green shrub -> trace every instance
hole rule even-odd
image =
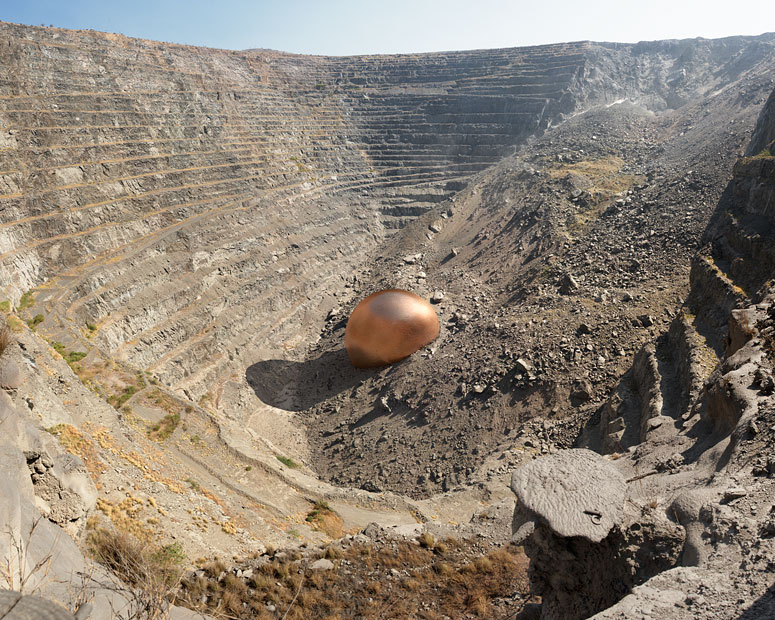
[[[126,402],[138,391],[136,386],[132,385],[127,385],[122,393],[118,398],[116,407],[119,408]]]
[[[34,293],[31,291],[27,291],[21,296],[18,308],[20,312],[33,305],[34,303]]]
[[[288,467],[294,469],[300,467],[299,463],[296,462],[292,459],[284,456],[276,455],[276,458],[282,463]]]
[[[154,425],[151,430],[151,438],[160,441],[166,441],[173,433],[177,427],[180,421],[180,415],[176,413],[166,415],[159,423]]]
[[[72,351],[65,357],[66,361],[71,364],[79,361],[86,357],[87,353],[83,352]]]
[[[155,561],[165,565],[173,564],[174,565],[178,565],[182,564],[186,561],[186,557],[182,547],[181,542],[175,542],[161,547],[152,552],[152,557]]]

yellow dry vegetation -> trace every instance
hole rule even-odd
[[[9,314],[6,318],[7,325],[8,325],[12,332],[17,333],[24,331],[25,325],[23,321],[13,314]]]
[[[622,170],[626,165],[625,161],[616,156],[608,156],[602,158],[586,160],[573,163],[558,163],[547,167],[546,173],[550,178],[559,179],[565,179],[573,177],[580,177],[585,181],[586,189],[591,198],[587,201],[587,208],[576,213],[572,222],[568,224],[568,232],[573,235],[582,233],[590,222],[594,221],[613,198],[627,191],[635,185],[644,181],[644,177],[635,174],[623,173]]]
[[[178,603],[205,613],[223,613],[224,617],[268,619],[274,617],[267,610],[268,603],[286,611],[287,620],[314,618],[338,620],[350,617],[369,619],[392,619],[418,617],[416,611],[432,601],[433,609],[421,617],[434,618],[450,617],[496,618],[496,602],[506,594],[519,597],[523,602],[530,599],[527,575],[528,561],[521,549],[509,546],[483,555],[475,554],[469,544],[449,539],[429,547],[406,541],[380,548],[367,544],[356,544],[344,549],[333,543],[322,555],[337,565],[346,565],[349,570],[305,571],[299,552],[289,551],[281,558],[268,550],[267,561],[256,568],[248,580],[236,577],[222,560],[200,561],[204,574],[193,575],[183,580]],[[391,578],[391,568],[400,571],[401,578]]]
[[[595,197],[604,200],[629,189],[635,184],[643,181],[643,177],[638,175],[624,173],[620,172],[626,165],[624,160],[616,156],[609,156],[601,158],[586,160],[573,163],[563,163],[554,165],[547,168],[546,172],[550,178],[565,178],[571,175],[579,175],[587,178],[591,184],[587,191]]]
[[[98,457],[92,440],[74,426],[67,424],[59,424],[52,427],[45,429],[50,433],[58,438],[60,444],[64,447],[66,451],[79,457],[83,460],[84,464],[92,479],[93,479],[98,490],[101,488],[100,480],[100,476],[104,466]]]
[[[156,536],[154,532],[146,527],[140,515],[145,505],[145,501],[140,498],[129,495],[118,503],[113,503],[104,498],[98,498],[97,503],[97,509],[110,519],[111,521],[118,530],[131,534],[140,541],[150,543]]]

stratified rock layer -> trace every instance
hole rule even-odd
[[[470,52],[337,58],[305,57],[265,51],[234,52],[157,43],[115,35],[1,24],[0,60],[5,69],[0,85],[0,197],[5,205],[0,230],[0,281],[9,301],[45,283],[34,309],[46,317],[40,331],[64,327],[73,333],[55,336],[67,346],[86,322],[96,327],[91,341],[112,356],[151,372],[196,400],[211,391],[219,408],[240,408],[253,396],[240,379],[250,364],[301,344],[334,304],[331,294],[382,238],[463,187],[470,176],[511,153],[530,136],[588,106],[629,98],[663,110],[726,84],[772,52],[772,37],[658,43],[635,46],[578,43]]]

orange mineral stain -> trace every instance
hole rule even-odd
[[[371,294],[358,304],[351,314],[346,327],[345,346],[351,362],[355,367],[362,368],[382,366],[400,361],[434,340],[438,336],[440,327],[438,317],[429,303],[417,295],[408,291],[397,289],[388,289]]]

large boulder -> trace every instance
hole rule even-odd
[[[684,537],[683,528],[659,518],[633,520],[625,516],[624,504],[627,493],[626,481],[614,464],[598,454],[582,448],[562,451],[534,461],[513,473],[511,486],[518,498],[512,523],[513,541],[522,544],[531,562],[529,573],[532,591],[543,598],[539,617],[543,620],[572,620],[586,618],[617,602],[636,585],[675,564],[683,546]]]
[[[33,596],[24,596],[17,592],[6,590],[0,590],[0,617],[4,620],[74,620],[74,616],[59,605],[45,599]]]
[[[607,459],[588,449],[565,450],[535,461],[515,471],[512,477],[511,486],[519,501],[519,517],[523,521],[515,524],[518,530],[527,520],[537,520],[545,524],[558,535],[564,537],[580,536],[594,542],[599,542],[605,538],[613,526],[621,521],[626,485],[623,476]]]

